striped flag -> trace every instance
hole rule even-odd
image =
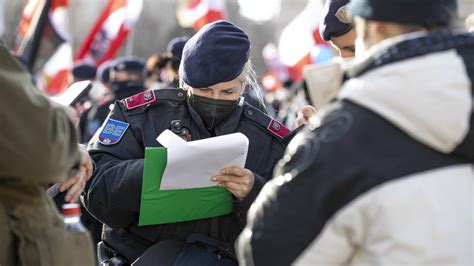
[[[41,69],[35,74],[37,87],[50,95],[55,95],[63,92],[73,80],[71,72],[72,66],[72,47],[70,41],[70,36],[68,32],[68,0],[51,0],[51,4],[48,13],[48,20],[45,27],[41,41],[40,50],[38,54],[38,59],[46,58],[45,63],[41,62]]]
[[[188,28],[192,27],[195,31],[199,31],[203,26],[209,23],[220,20],[225,19],[226,15],[225,0],[182,0],[178,2],[176,14],[179,25],[184,28]]]
[[[33,68],[37,55],[41,38],[45,24],[48,18],[48,11],[51,4],[51,0],[28,0],[22,13],[20,22],[13,49],[13,53],[17,55],[25,64],[30,71],[33,71]]]
[[[319,30],[319,25],[322,18],[323,5],[321,0],[309,0],[308,3],[302,12],[289,23],[283,30],[279,40],[278,47],[280,59],[282,63],[289,67],[289,76],[294,80],[300,80],[303,74],[302,69],[304,65],[313,63],[311,51],[316,45],[320,44],[329,45],[320,37]]]
[[[15,42],[15,46],[13,52],[25,63],[27,67],[34,75],[37,87],[48,94],[53,95],[60,93],[67,87],[72,80],[70,70],[72,66],[72,52],[68,30],[68,0],[29,0],[24,8]]]
[[[91,64],[98,66],[102,63],[113,58],[131,30],[132,30],[138,19],[142,10],[143,0],[109,0],[101,15],[84,42],[74,59],[76,61],[83,60]]]

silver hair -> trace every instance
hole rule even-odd
[[[249,58],[245,64],[243,69],[241,73],[238,78],[241,82],[245,84],[248,89],[244,91],[244,95],[247,96],[245,100],[250,101],[251,104],[257,104],[256,108],[257,107],[263,111],[268,111],[264,99],[264,91],[258,78],[253,68],[251,59]]]

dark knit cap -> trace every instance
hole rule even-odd
[[[351,0],[349,7],[350,13],[354,16],[358,16],[368,20],[381,21],[405,24],[413,24],[423,26],[428,28],[443,27],[449,26],[454,22],[457,17],[457,0]]]

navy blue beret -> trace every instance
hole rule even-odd
[[[73,68],[72,73],[75,79],[84,80],[86,80],[95,79],[97,70],[96,67],[86,63],[77,63],[79,64],[75,64]]]
[[[134,56],[129,56],[125,57],[120,57],[114,60],[112,69],[115,71],[123,71],[140,72],[144,72],[145,68],[146,61],[142,58]]]
[[[352,0],[349,6],[350,13],[354,16],[358,16],[368,20],[383,21],[404,24],[412,24],[424,26],[429,28],[449,26],[454,23],[457,18],[457,0]]]
[[[110,71],[113,65],[113,61],[111,60],[110,60],[103,63],[98,67],[97,74],[97,79],[98,79],[104,84],[108,83],[110,79]]]
[[[331,37],[337,37],[345,34],[350,31],[353,27],[352,18],[348,12],[348,6],[349,0],[327,0],[323,11],[324,17],[320,26],[320,33],[322,38],[327,41],[331,41]]]
[[[188,41],[184,47],[179,72],[180,78],[188,85],[194,88],[202,88],[229,81],[235,79],[242,71],[248,59],[250,44],[247,34],[242,30],[230,22],[221,20],[206,25],[192,37]]]
[[[168,44],[167,49],[167,51],[171,53],[175,59],[180,60],[181,60],[183,49],[186,43],[189,39],[189,37],[187,36],[183,36],[181,37],[176,37],[171,40]]]

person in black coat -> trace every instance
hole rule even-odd
[[[86,206],[93,215],[105,224],[103,236],[103,245],[113,259],[119,257],[126,263],[132,263],[152,246],[165,240],[176,240],[185,241],[192,233],[200,233],[217,241],[233,246],[234,241],[245,225],[245,219],[247,211],[262,187],[271,176],[276,163],[281,158],[292,133],[280,123],[267,115],[260,108],[252,106],[246,100],[252,90],[252,95],[258,95],[259,90],[249,58],[250,43],[248,37],[240,28],[226,21],[217,21],[204,27],[185,44],[179,71],[182,89],[149,90],[116,102],[109,116],[90,143],[89,150],[96,166],[92,183],[85,199]],[[233,212],[227,215],[207,219],[148,226],[138,226],[145,147],[160,147],[155,138],[168,128],[190,141],[239,132],[243,133],[249,140],[249,148],[245,168],[230,167],[212,177],[218,186],[225,188],[232,193],[235,202]],[[206,262],[195,261],[193,265]]]

